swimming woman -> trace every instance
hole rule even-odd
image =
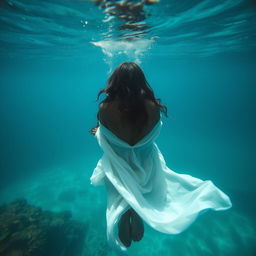
[[[125,253],[132,241],[140,241],[144,233],[143,221],[156,230],[169,234],[177,234],[189,227],[201,213],[208,209],[219,211],[229,209],[232,205],[229,197],[225,194],[209,180],[202,180],[187,174],[180,174],[168,168],[162,154],[155,141],[159,135],[162,127],[161,112],[167,116],[167,107],[160,104],[160,99],[154,97],[154,93],[149,85],[141,68],[135,62],[124,62],[117,67],[109,78],[107,87],[98,92],[98,99],[101,93],[106,93],[106,97],[99,105],[99,110],[97,114],[98,124],[90,130],[95,136],[104,153],[102,157],[98,162],[90,179],[94,186],[105,185],[107,189],[108,199],[106,215],[107,219],[107,235],[108,241],[117,251]]]
[[[101,90],[98,95],[98,99],[101,93],[105,92],[108,96],[100,105],[98,114],[98,118],[104,126],[111,130],[120,138],[125,141],[130,145],[134,145],[150,131],[160,119],[160,111],[164,112],[167,117],[167,110],[166,106],[160,104],[160,99],[154,97],[154,93],[149,85],[141,68],[135,62],[124,62],[116,68],[112,75],[108,80],[108,88]],[[127,247],[131,245],[131,240],[136,241],[141,240],[144,232],[143,222],[137,213],[132,208],[123,214],[119,224],[119,235],[120,239]],[[99,125],[91,129],[91,133],[95,134]]]

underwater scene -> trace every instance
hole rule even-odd
[[[183,0],[44,0],[0,0],[0,152],[0,256],[114,256],[120,254],[108,245],[106,227],[107,189],[103,186],[92,186],[90,178],[103,153],[90,129],[96,125],[99,103],[106,97],[102,94],[97,102],[98,92],[107,86],[107,80],[118,65],[125,61],[135,62],[141,67],[156,96],[168,108],[168,117],[162,116],[163,127],[156,143],[163,155],[168,167],[177,173],[191,175],[203,180],[210,180],[230,198],[233,207],[224,211],[208,210],[201,215],[185,230],[178,234],[160,233],[144,222],[145,233],[141,241],[133,241],[126,255],[138,256],[256,256],[256,196],[255,149],[256,135],[256,2],[252,0]]]

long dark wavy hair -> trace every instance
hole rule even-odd
[[[97,102],[100,95],[105,92],[107,97],[102,101],[98,104],[104,103],[108,103],[118,98],[120,102],[118,107],[121,114],[121,119],[125,120],[134,125],[139,130],[141,130],[147,121],[148,117],[144,103],[144,99],[148,99],[155,103],[165,115],[167,118],[167,106],[160,104],[161,100],[159,98],[155,98],[154,93],[152,89],[146,79],[144,74],[142,70],[136,63],[132,62],[124,62],[117,67],[107,81],[108,84],[106,88],[100,90],[97,96]],[[97,125],[90,130],[91,134],[94,128],[99,126],[99,123],[97,121]],[[99,120],[99,111],[97,115],[97,120]]]

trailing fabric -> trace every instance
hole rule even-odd
[[[137,213],[146,223],[157,231],[169,234],[177,234],[181,232],[194,222],[198,215],[209,209],[217,211],[229,209],[232,205],[228,196],[215,186],[212,181],[208,180],[204,181],[186,174],[179,174],[167,167],[165,160],[155,141],[160,133],[163,123],[161,118],[150,132],[146,136],[133,146],[130,145],[118,137],[100,122],[98,129],[95,135],[99,145],[103,151],[103,155],[97,164],[90,179],[92,185],[96,186],[105,185],[108,193],[106,214],[107,228],[107,239],[110,246],[122,255],[128,255],[128,250],[122,243],[118,236],[118,223],[122,215],[130,208],[134,209]]]

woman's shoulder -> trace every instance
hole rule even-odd
[[[160,109],[158,105],[152,100],[148,99],[146,99],[145,104],[146,102],[146,106],[149,112],[153,113],[153,115],[155,118],[159,118],[158,117],[160,114]]]
[[[155,102],[156,101],[154,101],[150,99],[144,99],[145,103],[148,107],[154,108],[158,108],[158,107]]]

